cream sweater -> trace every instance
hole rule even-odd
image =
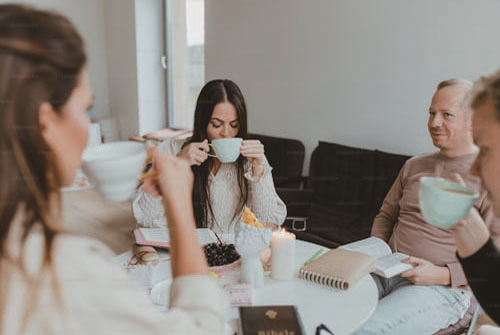
[[[236,224],[240,219],[240,213],[235,213],[240,204],[240,192],[237,180],[237,166],[233,163],[221,164],[216,175],[210,174],[209,178],[210,200],[214,216],[209,215],[208,222],[213,224],[212,230],[218,233],[232,233]],[[253,177],[250,162],[245,167],[245,177],[248,181],[248,196],[247,205],[254,213],[260,222],[269,222],[280,225],[284,222],[286,215],[286,206],[276,193],[272,179],[271,168],[267,164],[263,175],[259,177]],[[133,202],[133,212],[136,219],[141,226],[150,227],[158,227],[167,225],[165,215],[160,197],[154,197],[147,193],[140,190]],[[182,146],[189,139],[168,139],[159,146],[167,154],[175,155],[181,150]]]
[[[224,318],[227,306],[222,292],[208,276],[186,276],[173,279],[170,295],[170,310],[161,314],[146,295],[120,266],[112,261],[113,254],[105,245],[93,239],[61,234],[56,238],[54,248],[54,269],[58,279],[62,308],[58,307],[48,275],[43,276],[38,295],[34,296],[28,289],[26,278],[17,268],[10,268],[6,308],[3,315],[4,324],[0,334],[11,335],[94,335],[101,334],[105,335],[198,334],[202,335],[224,334]],[[29,273],[36,274],[41,263],[42,245],[43,239],[41,233],[30,233],[24,249],[24,259]],[[21,327],[23,313],[29,304],[33,307],[26,327],[22,332]],[[9,248],[11,256],[20,257],[20,251],[13,242]]]

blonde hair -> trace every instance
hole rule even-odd
[[[468,101],[469,101],[469,105],[472,109],[476,109],[483,104],[490,98],[495,109],[494,115],[496,120],[500,122],[500,70],[496,71],[496,72],[486,76],[482,76],[474,82]]]
[[[471,113],[471,111],[467,102],[467,99],[470,91],[473,85],[474,84],[470,81],[465,79],[457,78],[450,78],[452,79],[447,79],[442,81],[438,84],[436,88],[436,92],[446,87],[456,86],[460,86],[464,87],[466,91],[465,92],[464,99],[461,104],[462,110],[463,110],[466,117],[466,118],[470,117]]]

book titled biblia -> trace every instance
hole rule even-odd
[[[251,306],[239,307],[239,330],[238,334],[243,335],[305,335],[300,317],[297,310],[296,306],[290,305],[280,305],[278,306]]]
[[[412,268],[410,264],[400,262],[410,256],[405,254],[396,252],[397,253],[392,253],[391,249],[387,243],[381,239],[376,237],[370,237],[365,239],[350,243],[339,247],[341,249],[361,252],[374,257],[376,260],[375,268],[374,272],[378,275],[386,278],[390,278]]]
[[[170,246],[168,228],[163,227],[161,228],[140,228],[133,231],[136,243],[140,245],[147,245],[162,248],[169,248]],[[214,233],[210,229],[206,228],[196,228],[200,245],[203,245],[211,243],[217,242],[217,239]]]

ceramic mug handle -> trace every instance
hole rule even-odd
[[[207,153],[208,156],[213,157],[217,157],[215,158],[219,157],[216,155],[212,155],[214,154]],[[208,145],[213,148],[213,149],[215,153],[215,148],[212,143],[209,143]]]

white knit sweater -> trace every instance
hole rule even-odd
[[[194,275],[177,277],[173,281],[170,290],[169,311],[161,314],[147,296],[124,270],[112,260],[114,256],[110,249],[97,240],[65,234],[58,234],[53,245],[53,272],[59,281],[57,291],[60,295],[62,306],[56,298],[52,278],[46,271],[42,278],[35,297],[31,289],[32,283],[28,282],[26,274],[17,267],[10,266],[7,270],[9,274],[5,305],[7,309],[1,311],[4,323],[0,327],[0,335],[76,335],[93,334],[97,335],[134,334],[179,335],[183,334],[210,335],[224,333],[224,322],[228,305],[224,294],[214,281],[207,276]],[[42,234],[37,230],[29,234],[22,253],[18,240],[22,223],[22,212],[14,220],[8,243],[9,256],[17,262],[22,256],[28,275],[38,275],[42,259],[44,244]],[[29,305],[32,307],[27,324],[23,325],[22,318]]]
[[[237,180],[237,165],[233,163],[221,164],[216,176],[210,172],[209,181],[210,201],[214,215],[214,218],[208,212],[208,224],[217,233],[232,233],[236,224],[240,219],[241,213],[235,213],[240,206],[240,192]],[[265,223],[269,222],[280,225],[284,222],[286,215],[286,206],[276,193],[272,178],[271,167],[266,163],[263,175],[256,177],[252,176],[252,169],[250,163],[245,164],[245,177],[248,181],[248,194],[247,205],[254,213],[258,220]],[[154,197],[140,190],[133,202],[133,212],[136,219],[141,226],[148,227],[158,227],[167,225],[165,215],[160,197]],[[188,139],[167,139],[159,146],[163,152],[173,155],[177,154]]]

